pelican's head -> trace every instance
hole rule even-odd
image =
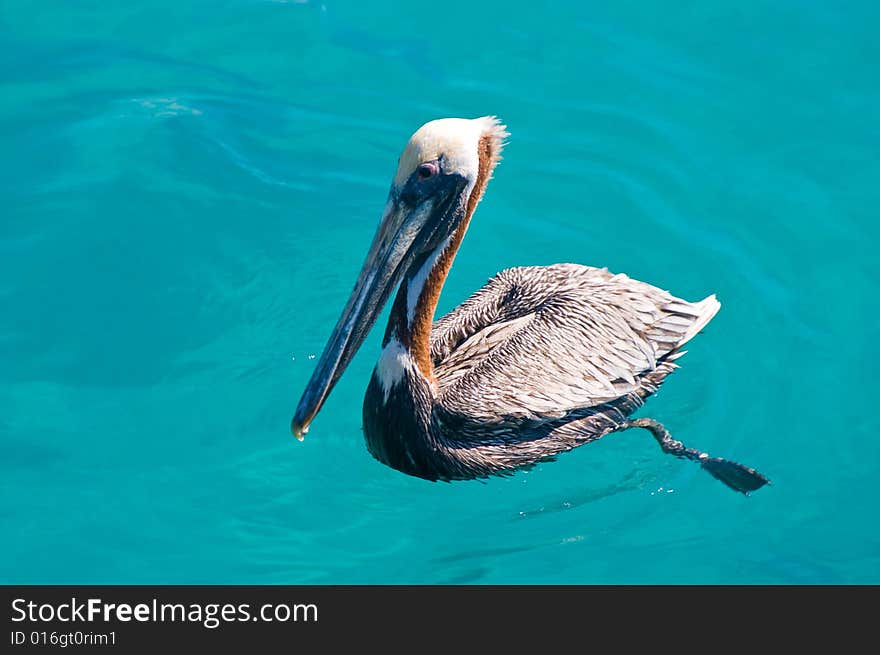
[[[412,266],[449,244],[451,236],[465,229],[500,157],[506,133],[505,128],[495,117],[483,117],[471,120],[452,118],[430,121],[414,133],[401,154],[381,221],[353,291],[331,336],[298,406],[291,426],[294,435],[301,439],[333,387],[362,343],[391,294]]]
[[[476,184],[482,165],[489,176],[500,158],[507,132],[495,117],[483,117],[474,120],[452,118],[435,120],[425,124],[414,133],[401,154],[391,191],[401,193],[408,189],[417,192],[422,192],[421,188],[428,187],[427,180],[435,177],[441,180],[466,182],[471,189]]]

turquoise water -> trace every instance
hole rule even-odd
[[[0,191],[0,490],[0,583],[880,583],[880,530],[876,519],[880,462],[872,348],[877,344],[879,160],[877,3],[695,2],[552,3],[453,2],[414,4],[345,1],[5,2],[0,13]],[[683,442],[758,467],[774,484],[748,497],[731,492],[689,463],[665,456],[638,431],[614,435],[511,478],[442,485],[407,477],[372,460],[363,445],[360,402],[379,349],[382,327],[371,335],[301,445],[287,431],[292,412],[349,291],[378,220],[399,151],[416,127],[435,117],[499,114],[512,132],[504,158],[469,231],[440,302],[446,312],[505,266],[571,261],[609,267],[694,299],[716,292],[724,307],[642,415],[657,417]]]

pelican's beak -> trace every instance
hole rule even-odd
[[[455,226],[455,210],[468,182],[457,175],[449,175],[429,197],[409,197],[392,188],[388,203],[356,284],[303,394],[291,424],[292,433],[301,440],[332,389],[365,339],[391,294],[413,262],[423,253],[431,251]]]

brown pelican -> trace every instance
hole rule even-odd
[[[450,313],[433,323],[440,292],[475,210],[498,163],[507,133],[495,116],[476,119],[441,119],[424,124],[410,139],[401,156],[381,221],[352,293],[303,394],[292,422],[292,433],[301,440],[332,389],[362,343],[394,288],[399,287],[382,344],[382,351],[367,388],[363,409],[363,425],[367,448],[379,461],[408,474],[435,481],[478,478],[513,472],[619,430],[637,427],[649,430],[664,452],[699,462],[705,470],[735,490],[748,493],[769,482],[755,470],[684,446],[654,419],[627,419],[676,367],[684,345],[712,319],[720,306],[714,295],[692,304],[656,287],[607,270],[572,264],[521,267],[504,270]]]

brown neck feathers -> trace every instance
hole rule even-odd
[[[418,298],[412,321],[409,327],[409,344],[411,355],[422,373],[428,380],[434,381],[434,370],[430,350],[430,331],[441,291],[475,209],[483,195],[489,179],[498,159],[498,153],[494,152],[496,140],[490,135],[482,135],[478,145],[479,164],[477,178],[468,200],[465,212],[465,218],[453,234],[444,252],[438,257],[434,266],[429,274]]]

